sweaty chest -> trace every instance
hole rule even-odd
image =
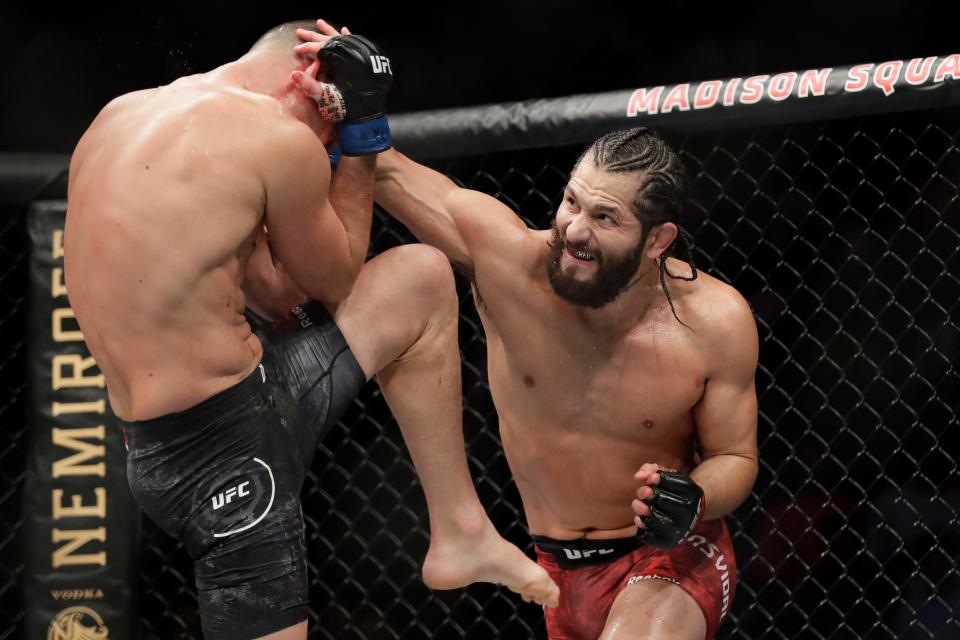
[[[691,410],[704,392],[706,361],[701,351],[682,336],[670,331],[637,331],[618,341],[595,340],[589,333],[540,324],[540,331],[533,332],[505,326],[490,348],[490,374],[492,390],[502,411],[505,407],[513,418],[526,422],[549,423],[559,429],[581,432],[605,432],[614,437],[632,434],[643,437],[692,425]]]

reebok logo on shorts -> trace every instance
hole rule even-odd
[[[664,580],[673,584],[680,585],[679,581],[673,578],[668,577],[655,574],[646,574],[644,575],[639,575],[630,577],[627,583],[627,586],[633,585],[639,582],[647,580]]]
[[[299,322],[300,327],[305,329],[313,325],[312,321],[308,313],[300,306],[296,306],[290,312]]]

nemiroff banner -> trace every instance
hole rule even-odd
[[[126,483],[125,456],[121,436],[109,413],[104,380],[87,349],[67,298],[63,270],[63,233],[66,201],[34,202],[29,211],[28,223],[32,246],[29,343],[31,375],[30,384],[33,412],[28,431],[30,439],[23,502],[25,637],[31,640],[118,639],[137,638],[136,615],[132,600],[136,581],[135,561],[139,550],[139,512]]]

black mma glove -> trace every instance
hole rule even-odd
[[[389,59],[377,45],[367,38],[357,35],[341,35],[332,37],[317,53],[317,57],[326,67],[326,76],[340,93],[345,113],[343,119],[338,125],[339,144],[343,154],[351,156],[374,154],[391,148],[392,140],[386,116],[386,96],[392,85],[393,77]]]
[[[643,501],[650,509],[650,515],[640,517],[645,527],[638,529],[637,536],[643,543],[666,550],[672,549],[687,536],[701,518],[705,508],[705,504],[703,491],[688,475],[659,470],[660,480],[659,485],[650,485],[654,492],[653,497]]]

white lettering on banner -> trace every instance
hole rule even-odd
[[[686,83],[635,89],[627,99],[626,117],[636,117],[642,114],[650,115],[667,114],[673,111],[709,109],[718,105],[727,106],[756,104],[765,98],[778,103],[792,97],[799,98],[821,97],[826,95],[828,82],[833,72],[833,66],[799,72],[790,71],[772,75],[757,75],[746,78],[736,77],[725,80],[709,80],[694,84]],[[874,88],[889,96],[896,92],[898,85],[919,85],[929,82],[942,82],[948,79],[960,80],[960,54],[953,54],[943,58],[937,65],[937,57],[918,58],[857,65],[847,68],[841,91],[848,93],[855,93]]]
[[[925,59],[917,58],[912,59],[908,62],[904,78],[906,82],[912,85],[918,85],[927,81],[930,76],[936,58],[931,56]]]
[[[827,81],[832,71],[832,68],[825,68],[817,70],[808,70],[804,72],[800,78],[799,86],[797,94],[799,98],[805,98],[810,95],[821,96],[825,94]]]
[[[897,60],[883,63],[877,66],[874,72],[873,79],[874,85],[881,89],[885,95],[890,95],[895,92],[894,85],[899,78],[903,65],[902,61]]]
[[[644,88],[635,90],[628,101],[627,114],[630,117],[634,117],[642,112],[647,113],[652,115],[658,113],[658,108],[659,100],[664,88],[662,85],[649,90]]]
[[[960,79],[960,54],[954,54],[944,58],[937,70],[934,77],[934,82],[943,82],[948,74],[955,80]]]
[[[797,80],[797,75],[794,71],[773,76],[769,84],[768,94],[771,99],[777,101],[781,101],[787,99],[792,94],[794,86]]]
[[[769,76],[765,75],[761,75],[748,78],[743,82],[743,91],[740,96],[740,104],[753,104],[759,102],[763,96],[764,84]]]
[[[733,106],[735,103],[735,97],[737,88],[741,81],[741,78],[733,78],[728,83],[727,89],[724,93],[723,106]]]
[[[664,100],[661,112],[668,113],[676,108],[682,111],[686,111],[690,110],[690,103],[688,95],[690,84],[680,84],[671,89]]]
[[[850,69],[848,73],[848,79],[845,85],[846,92],[858,92],[864,90],[868,84],[870,76],[870,71],[874,65],[872,64],[856,65]]]
[[[718,101],[723,83],[718,80],[714,81],[706,81],[699,84],[696,90],[694,100],[694,109],[703,109],[713,107]]]

